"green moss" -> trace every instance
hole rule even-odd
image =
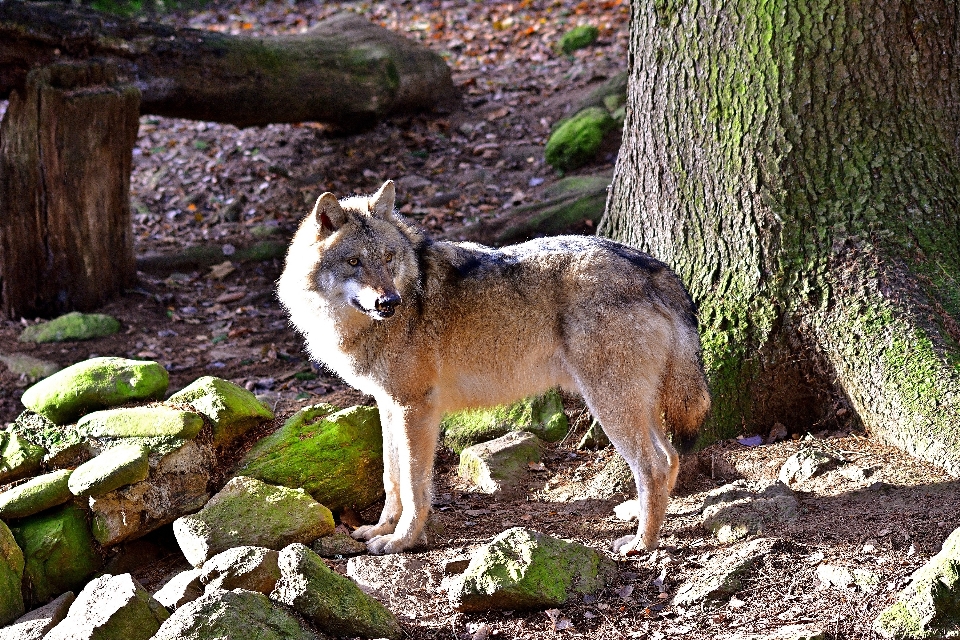
[[[601,146],[605,135],[617,125],[605,108],[592,107],[582,110],[561,124],[551,135],[545,147],[545,156],[547,163],[559,170],[568,171],[579,167],[593,159]]]
[[[69,470],[59,470],[36,477],[25,483],[0,493],[0,517],[10,519],[30,516],[68,501],[73,496],[68,487],[68,480],[73,471]]]
[[[120,323],[113,317],[102,314],[85,314],[77,312],[72,312],[50,321],[29,326],[23,330],[18,340],[24,342],[35,342],[40,343],[85,340],[112,335],[118,333],[120,329]]]
[[[25,613],[25,608],[21,585],[24,568],[24,556],[13,535],[7,525],[0,521],[0,626],[7,625]]]
[[[532,396],[511,405],[503,405],[488,409],[468,410],[449,414],[444,417],[441,424],[444,444],[458,454],[466,447],[500,437],[512,431],[529,431],[541,439],[550,442],[559,441],[567,432],[569,427],[559,394],[555,389],[538,396]]]
[[[124,486],[145,480],[149,475],[148,450],[136,444],[124,444],[114,446],[76,468],[68,481],[69,490],[75,495],[81,497],[92,496],[99,496]]]
[[[204,376],[170,397],[167,402],[186,404],[209,419],[212,425],[215,444],[222,446],[229,443],[252,428],[266,421],[275,418],[273,412],[262,403],[249,391],[231,382],[211,376]]]
[[[568,31],[562,36],[558,44],[558,48],[565,54],[570,54],[574,51],[584,48],[593,44],[597,39],[599,35],[599,29],[592,25],[579,25]]]
[[[78,430],[96,437],[148,437],[157,436],[190,439],[196,436],[204,425],[203,418],[196,413],[162,405],[133,407],[99,411],[88,414],[79,421],[77,426]]]

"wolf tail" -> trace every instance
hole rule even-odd
[[[660,405],[667,432],[671,435],[674,446],[682,453],[689,453],[694,447],[700,434],[700,430],[711,408],[711,399],[707,382],[702,363],[699,338],[695,326],[683,326],[680,333],[679,340],[667,365],[660,392]]]

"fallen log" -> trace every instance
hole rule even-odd
[[[350,129],[368,127],[389,114],[449,107],[458,99],[449,68],[442,58],[419,44],[373,24],[354,13],[331,17],[306,34],[265,37],[237,36],[123,18],[83,8],[9,0],[0,4],[0,98],[25,85],[27,73],[33,68],[57,62],[84,61],[94,58],[117,66],[121,81],[130,83],[141,91],[141,113],[234,124],[241,127],[283,122],[319,121]]]

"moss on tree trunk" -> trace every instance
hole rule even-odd
[[[661,0],[632,4],[631,75],[624,139],[601,232],[640,247],[675,267],[700,306],[704,354],[714,393],[714,413],[707,428],[709,439],[768,429],[777,421],[802,431],[836,425],[838,410],[848,408],[877,436],[960,475],[960,286],[960,157],[960,65],[957,5],[929,0],[907,4],[886,0],[851,1],[719,0],[703,3]]]

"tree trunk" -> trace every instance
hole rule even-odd
[[[136,280],[129,203],[129,184],[133,150],[139,126],[139,92],[131,86],[117,84],[115,70],[94,65],[56,65],[30,72],[24,92],[14,91],[0,129],[0,310],[9,318],[57,315],[68,310],[92,310]]]
[[[112,61],[141,92],[142,113],[251,126],[282,122],[321,121],[349,128],[370,126],[387,114],[452,105],[457,95],[447,66],[439,55],[351,13],[337,16],[325,22],[308,34],[272,37],[240,37],[193,29],[181,29],[102,14],[86,9],[8,0],[0,3],[0,97],[23,84],[30,68],[63,60],[86,60],[92,57]]]
[[[659,0],[632,3],[629,94],[624,139],[601,232],[643,248],[679,271],[699,305],[705,360],[711,380],[715,407],[706,435],[712,440],[745,431],[764,431],[779,421],[800,432],[833,427],[854,414],[875,435],[960,475],[960,155],[960,25],[956,3],[944,1],[710,0],[698,3]]]

